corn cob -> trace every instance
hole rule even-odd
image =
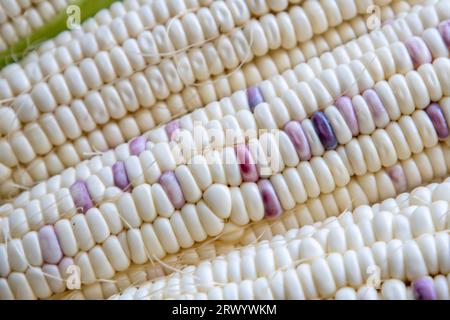
[[[45,154],[51,146],[50,141],[61,141],[57,143],[64,142],[64,135],[60,129],[56,131],[53,130],[49,140],[44,137],[49,134],[48,129],[43,131],[39,125],[35,124],[25,127],[27,128],[25,137],[22,133],[15,134],[12,142],[25,139],[24,141],[26,146],[25,148],[17,146],[17,143],[13,143],[17,148],[21,148],[23,150],[18,151],[19,153],[24,152],[28,154],[26,157],[19,157],[23,161],[30,162],[36,155],[33,148],[37,150],[37,154]],[[52,167],[53,174],[55,172],[55,168],[61,167],[61,160],[67,164],[68,157],[65,157],[60,160],[58,159],[58,155],[71,153],[74,156],[73,159],[79,159],[79,156],[83,157],[83,153],[88,153],[92,151],[87,143],[88,142],[84,136],[82,139],[78,139],[76,144],[65,144],[58,149],[62,152],[57,153],[53,152],[45,157],[48,167]],[[93,145],[98,149],[105,149],[105,143],[113,141],[114,145],[122,141],[123,137],[117,136],[118,130],[117,124],[113,122],[105,126],[106,133],[115,134],[112,136],[106,136],[106,140],[102,136],[100,131],[96,130],[89,136],[96,141],[98,142]],[[76,137],[81,134],[80,128],[74,127],[73,124],[77,121],[71,115],[72,110],[66,107],[62,112],[56,113],[62,115],[57,117],[57,119],[62,119],[63,115],[71,116],[69,118],[73,120],[71,124],[66,121],[64,122],[70,125],[67,126],[66,133],[71,137]],[[125,137],[129,137],[138,134],[140,129],[136,124],[137,123],[128,116],[120,122],[121,124],[120,128],[129,127],[125,133]],[[37,135],[41,136],[43,140],[48,142],[39,146],[35,143],[32,145],[26,142],[29,137],[37,136]],[[43,161],[41,157],[29,165],[32,171],[32,176],[36,177],[35,172],[36,172],[35,168],[42,167]],[[4,144],[5,152],[7,152],[9,160],[6,162],[10,163],[16,163],[14,154],[11,154],[12,150],[8,144]],[[80,103],[74,108],[79,111],[76,115],[84,117],[83,115],[86,110]],[[148,120],[151,116],[149,112],[139,112],[140,117],[143,121]],[[55,122],[55,118],[47,117],[45,119],[47,126],[52,125],[59,125]],[[12,114],[8,114],[12,111],[4,110],[5,116],[5,120],[11,118]],[[84,123],[83,127],[89,126],[91,131],[93,128],[89,121]],[[96,98],[102,98],[98,95],[90,95],[94,103]],[[27,109],[23,107],[23,104],[19,100],[17,100],[23,111]],[[26,114],[30,115],[35,112],[23,112]],[[59,132],[59,136],[55,136],[55,132]],[[76,164],[73,162],[73,160],[68,163],[71,164]],[[55,84],[61,83],[60,81],[56,81]],[[59,165],[54,161],[60,162],[60,165]],[[138,121],[139,124],[143,123],[142,121]],[[106,120],[103,118],[102,123]],[[6,121],[7,123],[11,123],[10,121]],[[47,134],[43,132],[47,130]],[[130,127],[129,125],[135,123]],[[8,127],[4,129],[7,131]],[[82,106],[82,109],[78,108]],[[54,121],[52,123],[48,121]],[[73,149],[75,145],[76,149]]]
[[[429,146],[435,144],[438,138],[442,139],[446,137],[447,134],[448,136],[448,128],[446,132],[446,125],[442,112],[438,106],[436,105],[431,105],[437,110],[436,114],[441,117],[437,119],[443,121],[439,122],[435,122],[438,124],[440,123],[442,126],[440,127],[438,126],[438,134],[434,135],[430,137],[423,134],[427,134],[429,132],[433,133],[435,131],[427,129],[422,129],[422,132],[420,132],[420,136],[416,129],[416,133],[415,137],[418,137],[419,139],[418,141],[414,141],[414,145],[412,145],[411,149],[412,149],[414,153],[420,152],[423,148],[423,144],[417,143],[421,140],[425,140],[426,142],[430,144],[424,146]],[[350,162],[352,165],[360,163],[359,164],[359,168],[356,168],[359,170],[355,170],[356,175],[357,174],[364,174],[368,167],[364,167],[364,161],[351,161],[352,160],[350,157]],[[428,125],[429,128],[433,128],[433,123],[430,121],[426,122],[426,118],[425,113],[423,113],[421,118],[423,119],[421,121],[419,116],[414,117],[419,119],[421,124]],[[392,161],[396,162],[394,157],[393,161],[391,156],[390,160],[381,161],[382,163],[385,167],[386,166],[392,165]],[[380,161],[376,162],[375,161],[375,168],[373,164],[372,166],[372,170],[369,163],[369,170],[374,171],[375,171],[381,166],[377,165],[376,164],[380,162]],[[403,117],[402,119],[404,123],[408,121],[406,120],[411,118],[408,117]],[[132,182],[133,186],[137,186],[140,184],[138,183],[133,183],[134,179],[130,179]],[[444,135],[437,136],[443,129]],[[444,103],[443,105],[447,105],[449,104],[444,102],[448,100],[443,99]],[[412,128],[414,128],[414,121],[409,121],[411,122],[413,126]],[[298,159],[293,162],[294,164],[298,163]],[[127,175],[126,173],[124,179],[127,180]],[[286,157],[283,158],[282,161],[286,161]],[[308,159],[299,159],[302,160],[307,160],[310,158],[310,154]],[[320,155],[324,152],[322,147],[322,153],[317,154]],[[123,166],[121,172],[124,173]],[[417,111],[414,115],[418,115]],[[399,158],[403,158],[402,154]],[[362,169],[359,169],[362,165],[363,165]],[[131,173],[127,174],[131,176],[131,177],[135,177],[129,174]],[[380,132],[384,132],[381,130],[377,131]],[[406,153],[406,158],[408,155],[408,153]],[[120,187],[120,183],[119,185],[115,184],[119,187]],[[97,200],[102,198],[98,197]],[[316,139],[316,141],[318,140],[320,139]],[[358,143],[355,144],[358,145]],[[314,152],[313,155],[315,155]],[[352,140],[355,141],[357,140]],[[245,149],[244,152],[246,151]],[[409,154],[411,153],[410,151]],[[347,162],[349,161],[344,161]],[[289,166],[289,161],[288,164]],[[126,182],[125,185],[126,187]]]
[[[347,211],[336,218],[331,216],[323,221],[304,225],[300,219],[296,225],[288,224],[282,232],[275,224],[284,222],[280,219],[266,224],[259,223],[258,230],[264,230],[263,234],[249,241],[248,237],[244,237],[240,245],[246,246],[239,250],[245,250],[261,240],[269,241],[280,238],[282,233],[287,239],[312,236],[321,243],[322,247],[341,252],[348,250],[355,250],[364,245],[371,245],[376,241],[387,241],[393,238],[404,240],[420,236],[420,233],[445,230],[448,223],[448,217],[447,206],[439,207],[441,201],[434,199],[435,204],[431,203],[433,191],[437,185],[430,185],[425,188],[414,189],[410,194],[403,194],[395,199],[391,198],[384,201],[381,205],[377,204],[371,208],[366,205],[361,205],[355,209],[353,213]],[[141,284],[145,269],[150,276],[156,274],[170,274],[188,265],[198,265],[201,260],[205,260],[205,255],[190,249],[176,256],[165,257],[162,265],[152,263],[136,268],[130,272],[129,270],[113,278],[115,282],[97,283],[84,287],[82,292],[76,291],[63,295],[64,299],[82,298],[93,299],[99,299],[108,298],[110,293],[118,290],[117,286],[124,290],[123,282],[130,286],[134,283],[130,279],[140,279]],[[416,204],[439,208],[438,212],[432,210],[433,221],[419,228],[417,217],[422,214],[417,213],[413,218],[411,210],[406,210],[410,206],[416,206]],[[232,250],[233,246],[226,247],[221,245],[220,241],[215,241],[217,248],[207,246],[208,261],[220,254],[225,255]],[[304,212],[306,208],[297,208],[292,211],[295,221],[296,215]],[[384,236],[381,230],[394,230],[392,238]],[[388,216],[379,213],[388,211],[395,215],[392,219]],[[368,221],[374,219],[386,222],[374,222],[372,227]],[[360,232],[349,231],[360,227]],[[397,230],[396,225],[405,226]],[[408,224],[414,223],[414,227],[409,227]],[[199,247],[204,252],[205,248]],[[401,217],[395,217],[398,213]],[[139,278],[135,273],[140,274]],[[303,225],[300,229],[296,229]]]
[[[422,78],[426,80],[430,71],[433,72],[433,68],[428,68],[429,65],[425,65],[419,68],[419,73],[415,72],[410,72],[409,77],[404,78],[397,76],[395,77],[397,81],[389,81],[389,83],[383,82],[379,82],[375,87],[381,97],[385,100],[384,105],[391,116],[392,119],[398,119],[400,113],[410,114],[415,108],[414,104],[417,104],[417,107],[422,108],[426,106],[429,102],[430,97],[440,99],[442,92],[446,92],[446,88],[448,85],[444,83],[443,86],[434,88],[429,86],[430,95],[412,96],[410,92],[414,92],[415,86],[420,85],[418,86],[423,88],[427,85],[420,79]],[[428,123],[425,117],[423,111],[414,113],[415,119],[418,118],[420,123],[426,127],[420,130],[420,135],[412,126],[411,128],[412,121],[407,121],[409,117],[403,117],[400,122],[401,123],[401,127],[406,137],[412,135],[408,142],[411,146],[411,150],[414,152],[420,152],[423,147],[419,142],[421,139],[430,140],[430,144],[433,144],[433,141],[436,141],[436,135],[430,139],[423,134],[427,134],[426,125],[430,128],[433,126],[428,120]],[[335,135],[340,143],[348,143],[351,137],[350,133],[355,125],[351,126],[351,121],[345,121],[339,116],[339,112],[336,112],[334,107],[329,107],[325,114],[334,116],[337,120],[332,121],[333,131],[335,131]],[[320,138],[311,130],[311,121],[306,120],[301,124],[305,123],[304,129],[299,128],[302,135],[302,130],[308,133],[309,143],[311,144],[311,148],[305,143],[305,148],[310,150],[306,153],[306,158],[300,154],[300,160],[305,160],[309,159],[312,150],[312,155],[322,155],[324,151]],[[94,158],[88,166],[81,167],[85,172],[81,175],[86,176],[96,172],[93,170],[89,172],[89,168],[101,167],[100,161],[108,161],[112,167],[114,160],[110,158],[117,158],[124,161],[129,156],[128,145],[122,145],[121,148],[117,148],[118,152],[107,155],[102,159],[99,157]],[[373,120],[369,106],[364,101],[364,97],[357,96],[353,99],[359,98],[359,105],[363,104],[358,107],[359,113],[361,114],[359,118],[362,133],[371,133],[375,128],[375,120]],[[229,124],[223,121],[223,126],[226,128],[239,129],[239,122],[243,123],[243,129],[251,129],[255,128],[253,124],[255,121],[249,112],[240,111],[241,117],[236,120],[230,115],[225,118]],[[408,157],[411,152],[406,148],[404,142],[406,138],[399,136],[399,131],[397,126],[393,125],[387,128],[389,135],[394,142],[396,150],[401,160],[402,158]],[[31,199],[36,199],[45,194],[47,188],[45,184],[40,184],[35,188],[36,192],[31,191],[30,193],[24,193],[22,197],[17,198],[19,203],[15,203],[21,208],[20,201]],[[404,87],[409,85],[412,89],[404,94],[411,95],[403,99],[401,104],[396,103],[394,96],[394,88],[398,88],[399,85]],[[425,110],[433,109],[433,108],[437,110],[438,119],[433,120],[437,126],[441,125],[443,130],[439,129],[440,134],[439,138],[445,138],[446,134],[445,130],[446,124],[444,123],[436,122],[436,120],[443,120],[442,113],[436,105],[433,105],[433,107]],[[272,117],[266,114],[262,113],[266,117],[257,117],[256,122],[262,122],[262,127],[273,127],[272,123],[276,121],[269,122],[267,119],[281,118],[279,114]],[[298,129],[296,123],[288,123],[285,128],[287,133],[291,132],[291,138],[293,133],[297,132],[293,129]],[[448,109],[449,105],[447,99],[443,99],[441,103],[441,107],[445,114],[448,115]],[[72,180],[66,181],[58,181],[58,179],[51,180],[61,184],[65,187],[69,187],[74,181],[72,177]],[[161,164],[161,169],[155,168],[156,180],[160,175],[159,171],[164,171],[169,166]],[[130,175],[130,180],[133,184],[140,183],[141,178],[137,177],[139,181],[133,181],[136,174],[127,173]],[[261,104],[254,109],[256,110],[255,114],[259,114],[258,110],[263,107],[267,108],[267,104]],[[383,130],[378,130],[377,133],[380,138],[376,141],[382,141],[383,135]],[[144,139],[141,138],[134,140],[130,147],[136,142],[142,141]],[[216,122],[215,126],[221,129],[221,124]],[[282,105],[278,104],[279,108],[271,110],[281,110]],[[163,147],[159,144],[157,148],[164,149],[169,147]],[[413,85],[413,81],[409,81],[408,79],[418,80]],[[284,123],[288,122],[289,118],[286,119],[281,121]],[[446,81],[441,72],[440,78]],[[292,160],[283,159],[290,164]],[[438,76],[432,74],[430,75],[437,79]],[[418,140],[412,137],[418,137],[421,136]],[[358,163],[357,158],[353,163]],[[133,154],[139,154],[139,149],[138,151]],[[287,148],[293,150],[292,146]],[[382,125],[387,125],[385,121]],[[293,128],[288,128],[291,124]],[[80,175],[77,171],[76,176]],[[154,141],[157,137],[154,135]],[[356,173],[361,172],[358,169]],[[58,186],[52,188],[58,189]],[[400,110],[399,105],[403,108]],[[154,178],[151,182],[156,181]],[[370,94],[374,92],[366,92]],[[246,124],[250,122],[250,126]],[[160,157],[156,157],[157,161]],[[144,164],[142,168],[146,168]],[[33,196],[33,192],[37,194]],[[141,151],[142,149],[142,142],[141,144]],[[402,58],[406,61],[405,57]],[[399,69],[402,67],[396,67]],[[345,103],[345,99],[342,99]],[[304,115],[306,113],[302,111]],[[151,158],[155,158],[152,155]],[[345,117],[345,112],[343,114]],[[385,132],[384,137],[386,137]],[[385,116],[386,112],[384,112]]]
[[[200,15],[202,19],[218,19],[225,32],[230,23],[225,21],[231,17],[238,21],[246,21],[252,16],[258,17],[271,12],[276,13],[286,9],[288,1],[267,2],[261,1],[255,2],[238,0],[223,2],[202,1],[201,3],[178,1],[170,1],[169,4],[144,0],[139,5],[136,1],[126,1],[124,5],[116,3],[108,10],[103,11],[89,21],[83,23],[83,29],[88,33],[98,33],[101,27],[103,35],[96,34],[96,39],[92,39],[91,44],[101,50],[109,50],[112,45],[99,40],[107,34],[111,34],[109,38],[117,37],[116,41],[120,46],[127,38],[127,31],[130,36],[135,37],[145,29],[151,29],[156,23],[163,24],[173,16],[177,18],[189,15],[192,11],[196,12],[203,6],[210,6],[211,13],[203,9]],[[51,40],[38,48],[45,53],[50,49],[66,44],[73,38],[81,38],[86,35],[82,30],[62,33],[56,40],[56,44]],[[367,13],[364,4],[349,4],[349,11],[356,11],[360,14]],[[381,11],[381,17],[392,18],[392,12]],[[327,4],[328,11],[339,9],[333,4]],[[335,25],[342,20],[339,13],[333,21]],[[76,63],[84,57],[85,52],[81,52],[77,57]],[[24,61],[35,60],[35,55]],[[398,10],[405,10],[405,5],[403,5]],[[111,13],[116,19],[112,23]],[[192,17],[184,19],[192,22]],[[179,25],[178,19],[173,24]],[[302,2],[296,1],[296,5]],[[173,37],[173,33],[168,36]]]
[[[343,227],[331,226],[319,235],[319,231],[299,237],[294,237],[295,229],[284,237],[278,237],[270,242],[263,241],[250,248],[244,248],[213,260],[200,263],[197,267],[188,267],[181,272],[165,278],[124,291],[123,298],[178,298],[182,294],[202,294],[210,298],[234,299],[227,294],[238,294],[233,298],[273,298],[278,299],[301,298],[302,294],[308,299],[332,297],[338,288],[348,285],[357,289],[371,276],[365,272],[369,266],[379,266],[381,279],[393,279],[413,281],[420,277],[439,273],[448,274],[450,266],[448,256],[449,236],[446,230],[448,226],[448,190],[450,184],[446,183],[434,187],[432,193],[435,200],[430,205],[414,206],[407,206],[396,215],[388,211],[372,212],[363,207],[359,214],[365,215],[369,212],[369,217],[358,217],[358,224],[348,224]],[[266,286],[267,291],[258,292],[259,281]],[[241,285],[248,289],[253,288],[250,292],[230,289],[238,289]],[[291,277],[297,273],[300,282]],[[282,282],[288,274],[291,281]],[[346,236],[349,247],[345,248]],[[434,220],[439,225],[435,230]],[[344,269],[339,269],[337,265],[342,265]],[[374,228],[371,233],[368,228]],[[290,288],[295,283],[300,284]]]
[[[37,168],[42,169],[42,165],[38,165],[40,166],[36,166]],[[35,169],[34,172],[35,172],[39,171]],[[73,157],[73,153],[68,153],[71,154]],[[52,163],[56,165],[58,163]],[[125,146],[122,146],[122,150],[123,148]],[[76,159],[76,155],[75,153],[75,157]],[[158,137],[157,135],[155,138],[155,140],[157,136]],[[185,119],[188,120],[190,119]],[[189,125],[189,120],[188,123]],[[153,134],[152,137],[154,136]],[[52,159],[51,157],[50,159]],[[98,160],[97,158],[96,160]],[[58,168],[58,165],[57,166]]]
[[[31,171],[31,175],[35,178],[45,178],[46,172],[42,170],[43,166],[46,166],[42,159],[38,159],[38,161],[33,162],[29,167]],[[53,153],[53,155],[48,155],[50,156],[46,157],[47,163],[49,163],[54,164],[50,167],[55,168],[61,167],[61,161],[57,160],[59,158],[55,157],[55,154]],[[67,159],[69,154],[71,155],[70,159],[77,159],[76,151],[73,148],[70,152],[71,148],[67,149],[67,144],[66,147],[59,150],[64,153],[59,153],[62,154],[66,154],[65,158]],[[82,143],[80,140],[81,143],[77,145],[82,147],[81,148],[86,145],[86,141]],[[33,153],[32,149],[28,149],[28,152],[26,151],[29,156],[30,154],[30,150],[32,155]],[[8,163],[16,163],[13,161],[8,161]],[[36,176],[37,172],[40,175]],[[9,155],[12,152],[8,152]],[[44,176],[41,175],[44,174]]]

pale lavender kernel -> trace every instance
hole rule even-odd
[[[353,136],[358,136],[359,134],[359,125],[357,119],[352,102],[351,98],[346,96],[341,96],[343,97],[339,97],[336,101],[335,104],[337,108],[340,112],[351,131]]]
[[[59,262],[58,266],[60,269],[61,270],[68,271],[68,269],[70,266],[75,265],[73,258],[69,257],[63,257],[63,259]]]
[[[43,260],[47,263],[52,264],[56,264],[63,258],[63,254],[56,234],[53,226],[47,225],[41,228],[38,233],[39,244],[41,249],[42,253]]]
[[[445,117],[440,106],[436,103],[431,103],[425,110],[431,121],[432,122],[438,136],[440,140],[444,140],[448,138],[449,136],[449,130],[447,122]]]
[[[165,130],[169,140],[173,140],[174,136],[179,130],[180,129],[179,122],[176,120],[175,120],[168,122],[165,126]]]
[[[388,169],[388,174],[392,181],[397,192],[397,193],[401,193],[407,191],[408,186],[406,177],[402,167],[398,164],[396,164]]]
[[[279,217],[282,213],[282,208],[280,202],[272,185],[270,181],[266,179],[262,179],[258,181],[258,188],[262,198],[263,203],[265,210],[265,217],[270,218]]]
[[[294,146],[299,156],[300,160],[305,161],[310,160],[311,156],[311,152],[309,144],[306,136],[300,123],[297,121],[292,120],[285,124],[284,129],[283,129],[286,133],[290,139]]]
[[[410,55],[413,62],[415,68],[417,68],[421,65],[427,63],[431,63],[432,61],[432,56],[430,51],[425,43],[420,37],[414,36],[405,41],[405,45]]]
[[[264,102],[264,99],[260,90],[257,86],[250,86],[252,87],[248,87],[246,91],[248,100],[248,103],[251,111],[253,111],[255,107],[259,104]]]
[[[131,155],[135,155],[137,156],[145,150],[146,146],[147,139],[143,136],[139,136],[132,140],[129,144],[130,151]]]
[[[112,168],[115,186],[116,186],[123,191],[130,191],[131,188],[128,176],[126,172],[126,170],[125,165],[123,161],[119,161],[114,164]]]
[[[427,277],[423,277],[416,279],[413,283],[414,295],[417,300],[436,300],[436,292],[434,286],[433,280],[431,278]]]
[[[175,209],[181,209],[185,203],[185,199],[178,181],[174,172],[170,171],[163,173],[158,181],[166,193],[171,202]]]
[[[83,181],[79,180],[75,182],[70,186],[70,192],[74,202],[75,206],[79,209],[81,209],[82,213],[86,213],[88,210],[94,206],[93,202],[88,191],[86,183]]]
[[[372,89],[369,89],[364,91],[363,96],[364,99],[371,110],[372,115],[377,126],[378,127],[382,127],[386,124],[386,120],[389,120],[389,116],[381,100],[376,91]]]
[[[450,47],[450,20],[446,20],[444,21],[443,21],[439,24],[438,29],[443,40],[445,44],[449,47]]]

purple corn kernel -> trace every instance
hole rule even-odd
[[[433,125],[440,140],[445,140],[449,135],[449,130],[447,122],[441,108],[440,107],[438,103],[431,103],[425,110],[433,124]]]
[[[428,277],[422,277],[415,280],[412,285],[414,291],[414,295],[417,300],[436,300],[436,293],[432,279]]]
[[[259,177],[258,171],[254,160],[248,148],[245,144],[239,144],[235,147],[236,151],[237,160],[239,165],[242,178],[246,182],[254,182],[258,181]]]
[[[86,213],[88,210],[94,206],[93,202],[91,198],[85,182],[80,180],[78,180],[72,184],[70,188],[70,192],[76,207],[81,209],[82,213]]]
[[[378,127],[383,127],[388,123],[390,119],[388,114],[381,100],[376,92],[372,89],[368,89],[363,93],[363,97],[371,110],[372,115],[377,126]]]
[[[174,172],[169,171],[164,173],[160,176],[159,182],[162,187],[163,188],[175,209],[181,209],[185,203],[185,199],[180,186]]]
[[[175,134],[179,131],[180,128],[179,123],[177,120],[175,120],[168,122],[165,126],[165,130],[169,140],[171,140],[173,139]]]
[[[246,91],[248,100],[248,103],[251,111],[253,111],[255,107],[259,104],[264,102],[264,99],[260,90],[257,86],[250,86],[252,87],[248,87]]]
[[[450,47],[450,20],[447,20],[443,21],[439,24],[438,29],[443,40],[447,47]]]
[[[301,161],[306,161],[311,159],[311,152],[309,144],[300,123],[297,121],[290,121],[284,126],[284,130],[290,139],[294,146],[297,152],[299,157]]]
[[[147,139],[143,136],[138,136],[129,143],[129,146],[131,155],[135,155],[137,156],[145,150],[146,146]]]
[[[262,179],[258,181],[258,188],[262,198],[265,210],[265,217],[270,218],[278,217],[282,214],[282,210],[281,205],[274,189],[270,181],[266,179]]]
[[[38,233],[39,244],[41,249],[42,253],[43,260],[47,263],[52,264],[56,264],[63,258],[63,254],[56,234],[53,226],[47,225],[41,228]]]
[[[125,165],[123,161],[119,161],[114,164],[112,168],[115,186],[116,186],[123,191],[130,191],[131,188],[128,176],[126,172]]]
[[[317,133],[323,145],[327,150],[334,149],[337,147],[337,140],[333,130],[328,120],[323,112],[318,111],[313,114],[311,118]]]
[[[335,104],[338,110],[339,110],[347,124],[353,136],[358,136],[359,134],[359,125],[357,119],[352,102],[351,98],[346,96],[341,96],[343,97],[339,97],[336,101]]]
[[[407,191],[408,186],[406,177],[402,167],[398,164],[396,164],[388,169],[388,174],[392,181],[397,192],[397,193],[401,193]]]
[[[415,68],[417,68],[421,65],[427,63],[431,63],[432,61],[432,56],[430,51],[425,43],[420,37],[414,36],[405,41],[405,45],[410,55],[413,62]]]

